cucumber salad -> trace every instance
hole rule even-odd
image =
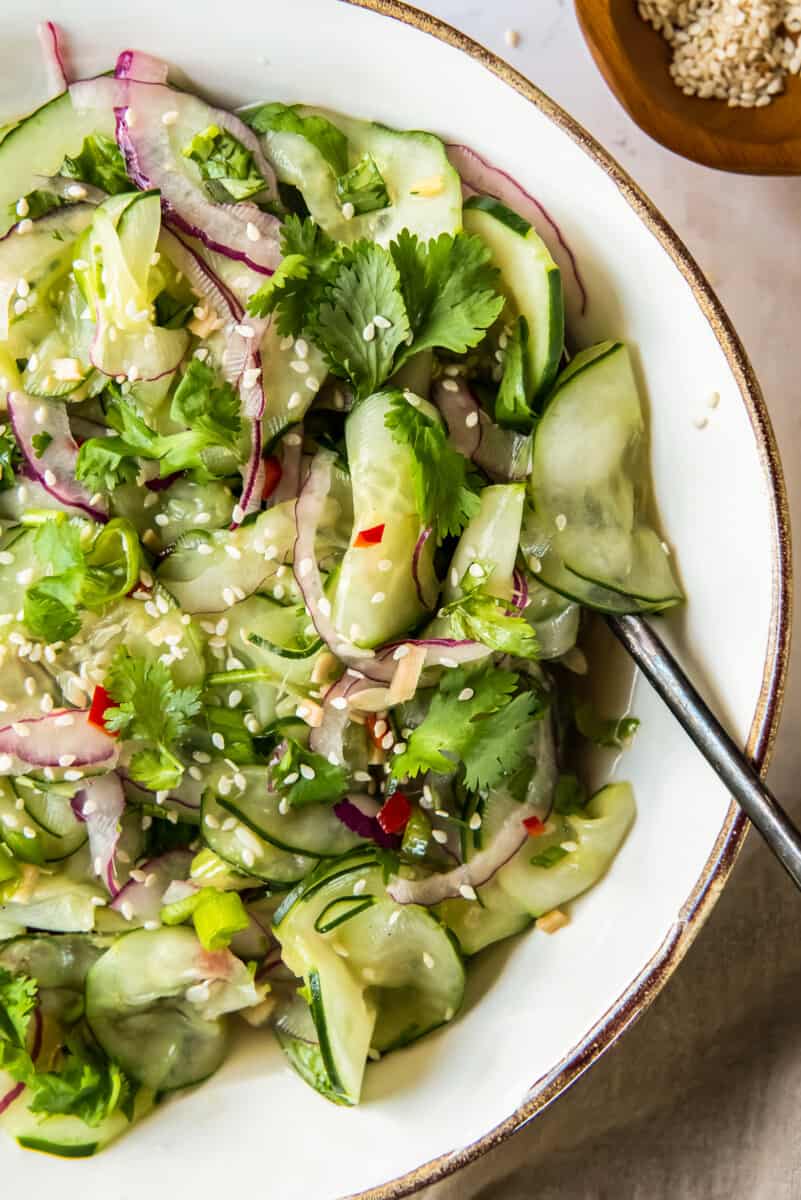
[[[658,612],[682,600],[667,549],[651,521],[644,417],[627,346],[612,340],[580,349],[565,329],[563,291],[581,287],[575,265],[532,197],[465,147],[298,104],[254,103],[232,114],[168,83],[167,64],[135,50],[122,52],[112,73],[68,83],[53,25],[41,32],[53,78],[53,99],[3,130],[0,145],[0,955],[0,1122],[21,1146],[75,1158],[95,1153],[174,1091],[206,1079],[225,1061],[233,1013],[279,1043],[290,1065],[317,1093],[338,1104],[358,1103],[369,1063],[458,1017],[470,956],[536,922],[541,935],[567,922],[563,907],[603,875],[635,817],[631,787],[618,781],[589,796],[578,767],[582,740],[620,747],[637,723],[597,713],[583,692],[582,611]]]

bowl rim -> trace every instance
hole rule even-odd
[[[601,168],[681,272],[721,348],[736,381],[751,424],[773,511],[773,556],[771,622],[760,691],[745,748],[764,777],[774,746],[783,702],[790,650],[793,583],[789,512],[784,476],[769,413],[752,365],[732,323],[692,254],[649,198],[614,158],[584,127],[505,60],[448,23],[401,0],[339,0],[345,3],[404,23],[468,55],[535,106],[588,155]],[[444,1154],[384,1184],[351,1195],[347,1200],[400,1200],[438,1182],[497,1147],[547,1107],[606,1052],[651,1003],[678,966],[717,901],[742,846],[749,823],[733,800],[712,851],[662,945],[608,1010],[548,1074],[533,1082],[523,1102],[503,1121],[462,1149]]]

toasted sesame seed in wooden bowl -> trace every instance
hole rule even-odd
[[[674,152],[708,166],[739,173],[801,175],[801,42],[796,50],[797,25],[801,25],[801,5],[778,0],[727,0],[726,5],[713,5],[707,0],[641,0],[574,0],[578,19],[591,52],[608,85],[631,117],[645,132]]]

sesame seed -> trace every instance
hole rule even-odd
[[[358,895],[364,892],[366,887],[366,881],[364,878],[360,878],[353,886],[353,894]]]
[[[16,573],[16,582],[22,585],[27,585],[32,581],[34,572],[32,568],[27,568]]]
[[[304,385],[308,390],[314,393],[318,391],[320,386],[320,382],[316,376],[310,375],[306,378]]]
[[[559,513],[555,518],[554,523],[557,529],[561,532],[566,528],[567,524],[567,517],[563,514]]]
[[[373,730],[375,736],[380,738],[387,732],[388,726],[387,722],[384,720],[377,720],[374,725]]]
[[[301,405],[302,401],[302,397],[300,392],[295,391],[290,396],[287,403],[287,408],[291,410]]]
[[[392,747],[394,740],[394,736],[390,730],[381,740],[381,747],[386,750],[390,749]]]
[[[310,368],[308,362],[301,360],[294,360],[289,364],[292,370],[299,374],[307,374]]]
[[[444,390],[451,392],[459,392],[459,385],[453,378],[446,378],[442,380],[442,386]]]
[[[256,367],[252,367],[246,369],[243,373],[242,379],[244,387],[247,389],[251,389],[257,386],[261,373],[261,368]]]
[[[258,242],[262,235],[256,225],[252,222],[248,222],[246,226],[246,234],[249,240],[253,242]]]
[[[720,395],[718,391],[713,391],[709,396],[707,402],[709,409],[716,409],[720,402]]]
[[[298,358],[303,359],[307,358],[308,354],[308,343],[302,338],[297,338],[294,343],[294,348]]]
[[[315,777],[315,770],[309,765],[304,763],[300,765],[300,773],[303,778],[307,780],[313,780]]]
[[[410,653],[410,647],[406,644],[402,644],[395,649],[393,653],[393,658],[395,661],[399,661]]]
[[[342,215],[345,220],[351,220],[355,215],[355,206],[349,201],[342,204]]]
[[[64,774],[64,779],[69,782],[76,782],[82,778],[82,771],[66,770]]]
[[[229,708],[235,708],[242,702],[242,692],[236,688],[229,694],[228,701]]]
[[[211,737],[212,744],[218,749],[221,750],[225,748],[225,740],[222,734],[218,732],[214,732]]]
[[[26,300],[22,299],[17,299],[13,305],[15,314],[18,316],[24,315],[28,308],[28,304]],[[31,368],[33,371],[35,368]],[[30,367],[30,360],[29,365]]]
[[[392,322],[382,315],[376,315],[373,319],[373,324],[379,329],[388,329],[392,327]]]
[[[47,485],[51,487],[56,484],[56,477],[53,471],[48,469],[44,473],[44,481]]]
[[[422,959],[424,966],[428,969],[434,969],[435,961],[431,954],[427,952],[423,952]]]
[[[302,439],[300,435],[293,433],[286,435],[284,439],[285,443],[290,446],[294,446],[302,444]]]
[[[400,741],[395,744],[393,748],[393,754],[398,755],[406,751],[407,747],[405,741]]]
[[[465,418],[465,424],[467,428],[473,428],[479,423],[479,417],[477,412],[469,412]]]
[[[481,578],[485,575],[484,568],[480,564],[475,562],[470,565],[468,573],[474,578]]]
[[[13,564],[14,560],[14,556],[11,552],[7,551],[0,551],[0,564],[5,565],[9,565]]]
[[[704,429],[708,423],[708,417],[700,415],[694,418],[693,423],[696,428],[700,430]]]
[[[207,556],[213,554],[213,547],[206,543],[200,543],[196,548],[197,553],[202,556]]]
[[[225,603],[230,607],[234,605],[235,601],[235,597],[233,591],[230,587],[223,588],[222,596]]]
[[[458,665],[457,661],[452,658],[444,656],[440,658],[440,664],[444,667],[452,669],[457,668]]]
[[[175,110],[169,110],[162,113],[161,118],[162,123],[166,126],[170,126],[176,123],[178,119],[178,112]]]
[[[240,550],[235,546],[227,543],[224,548],[227,555],[233,559],[241,559],[242,555]]]
[[[313,563],[311,558],[306,557],[300,560],[298,564],[298,572],[300,576],[305,577],[313,568]]]
[[[386,598],[385,593],[378,591],[373,594],[371,598],[371,604],[379,604],[383,602]]]
[[[21,278],[17,281],[16,288],[17,295],[23,298],[27,297],[30,293],[30,286],[27,280]]]
[[[458,701],[467,701],[473,698],[474,694],[474,689],[468,687],[464,687],[458,695]]]
[[[247,340],[253,339],[255,335],[255,331],[251,326],[243,324],[236,324],[234,328],[236,333],[243,338]]]
[[[33,228],[33,222],[30,218],[26,217],[17,223],[17,234],[24,235],[30,233]]]
[[[575,852],[578,848],[578,843],[569,839],[568,841],[562,842],[560,848],[568,853]]]
[[[154,519],[154,523],[160,527],[164,527],[169,523],[169,519],[167,515],[163,513],[159,513],[155,515]]]
[[[482,824],[482,818],[480,813],[476,812],[469,819],[468,825],[471,830],[476,830],[480,828]]]
[[[436,829],[432,831],[432,836],[435,841],[440,844],[445,844],[447,841],[447,833],[442,830]]]
[[[373,321],[369,321],[364,327],[362,331],[362,337],[365,342],[370,342],[374,340],[375,336],[375,325]]]
[[[25,196],[19,198],[16,204],[16,215],[23,217],[27,216],[29,212],[29,203]]]
[[[478,898],[475,889],[470,885],[465,883],[459,886],[459,892],[462,897],[467,900],[474,901]]]
[[[347,707],[347,698],[340,696],[335,698],[331,702],[331,706],[335,709],[341,711],[345,710]]]
[[[281,815],[286,815],[289,811],[290,806],[287,798],[283,796],[279,802],[278,810]]]

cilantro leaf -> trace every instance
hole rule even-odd
[[[396,368],[424,349],[438,348],[461,354],[479,344],[502,310],[505,302],[495,289],[500,272],[492,265],[490,251],[480,238],[463,233],[453,235],[445,233],[425,244],[407,230],[403,230],[389,248],[399,275],[402,293],[414,334],[413,341],[400,355]]]
[[[121,438],[117,437],[88,438],[81,446],[78,453],[75,470],[76,479],[83,483],[90,492],[113,492],[120,484],[136,481],[139,469],[131,446]]]
[[[434,694],[426,717],[413,731],[406,744],[406,750],[393,759],[392,774],[395,779],[409,778],[428,770],[443,774],[451,774],[478,736],[477,722],[499,711],[505,712],[518,682],[518,675],[498,668],[483,669],[477,672],[462,667],[448,670],[440,682],[438,691]],[[458,696],[470,692],[462,701]]]
[[[634,717],[604,718],[600,716],[590,702],[581,702],[574,705],[574,718],[577,729],[582,736],[597,746],[618,749],[624,748],[634,735],[640,724],[639,719]]]
[[[323,271],[332,264],[338,253],[337,245],[324,230],[309,217],[303,218],[293,214],[288,216],[283,222],[281,232],[281,250],[283,256],[299,255],[308,260],[311,268],[317,272]]]
[[[518,430],[528,434],[534,426],[534,418],[527,399],[530,393],[529,380],[528,354],[527,350],[529,335],[527,320],[521,316],[517,320],[506,347],[503,374],[494,407],[495,420],[500,425]]]
[[[512,774],[523,762],[530,744],[532,723],[541,713],[540,699],[534,692],[526,692],[514,698],[500,711],[474,722],[472,740],[462,751],[466,785],[470,790],[487,789],[497,786],[505,776]]]
[[[21,465],[22,457],[11,427],[3,424],[0,428],[0,491],[9,489],[14,486],[16,469]]]
[[[336,194],[341,206],[351,203],[355,215],[361,215],[384,209],[391,204],[385,182],[374,159],[371,154],[365,153],[356,165],[338,177],[336,185]]]
[[[116,651],[106,678],[107,689],[116,702],[116,706],[105,711],[104,722],[110,731],[121,733],[127,738],[148,743],[131,759],[130,774],[135,780],[156,791],[174,788],[180,781],[184,768],[174,752],[175,743],[187,732],[190,720],[201,711],[200,687],[176,688],[167,666],[159,661],[150,662],[142,657],[131,655],[127,648],[120,646]]]
[[[36,1003],[37,988],[34,981],[24,976],[15,976],[0,967],[0,1067],[17,1079],[24,1079],[28,1071],[33,1069],[26,1047],[26,1039],[31,1016]]]
[[[284,257],[271,277],[248,298],[248,314],[258,318],[267,317],[280,303],[288,301],[291,297],[303,294],[303,290],[290,284],[304,283],[309,279],[310,267],[305,257],[299,254],[291,254]]]
[[[407,446],[412,455],[412,469],[418,510],[425,524],[433,527],[438,543],[450,534],[457,535],[478,511],[479,499],[475,490],[468,460],[451,446],[442,425],[409,403],[400,392],[392,399],[392,406],[384,420],[397,443]]]
[[[55,575],[71,569],[81,567],[83,563],[83,556],[80,527],[70,522],[52,519],[43,522],[37,530],[34,541],[34,552],[41,565],[46,569],[50,567]]]
[[[482,563],[472,563],[461,580],[463,595],[440,610],[440,615],[448,619],[454,636],[479,641],[493,651],[529,658],[536,658],[539,650],[536,633],[522,615],[509,609],[507,603],[489,592],[487,586],[493,572],[493,566]]]
[[[248,199],[263,190],[267,184],[255,164],[253,153],[228,131],[214,124],[195,135],[190,143],[183,148],[182,155],[196,163],[210,198],[219,203],[240,202]]]
[[[392,372],[396,353],[410,334],[408,319],[399,287],[399,274],[387,252],[375,243],[360,240],[343,253],[342,262],[313,322],[313,339],[322,350],[333,373],[352,382],[359,400],[377,391]],[[377,315],[384,319],[380,328],[373,323]],[[369,329],[371,337],[364,337]]]
[[[65,157],[60,169],[60,174],[99,188],[110,194],[117,194],[134,190],[126,171],[123,156],[115,140],[103,134],[91,134],[85,138],[80,153],[74,157]]]
[[[77,634],[82,626],[78,610],[83,574],[80,570],[74,569],[57,576],[46,578],[28,588],[23,602],[23,619],[31,634],[49,643],[68,640]]]
[[[241,426],[240,400],[233,386],[227,382],[218,382],[215,372],[205,362],[192,358],[174,394],[171,406],[171,416],[174,420],[185,423],[191,430],[205,434],[210,444],[222,445],[230,449],[235,449]]]
[[[45,431],[32,435],[31,441],[36,458],[41,458],[47,448],[52,442],[54,437],[49,433]]]
[[[274,275],[249,299],[248,308],[250,315],[262,317],[275,309],[278,329],[283,336],[300,336],[312,320],[322,301],[327,286],[334,280],[340,261],[340,248],[312,219],[289,215],[282,224],[282,261]]]
[[[246,123],[258,133],[275,132],[285,132],[303,137],[315,147],[335,174],[339,176],[346,172],[348,144],[346,136],[326,118],[316,115],[303,115],[297,106],[288,106],[277,102],[262,105],[244,112],[242,116]]]
[[[295,807],[321,803],[334,804],[346,794],[348,786],[348,774],[344,767],[332,764],[323,756],[310,751],[292,739],[287,739],[287,749],[279,762],[272,770],[272,780],[275,787],[280,790],[290,806]]]
[[[194,297],[187,301],[178,298],[165,288],[156,297],[154,303],[156,324],[161,327],[169,329],[179,329],[184,327],[193,315]]]

